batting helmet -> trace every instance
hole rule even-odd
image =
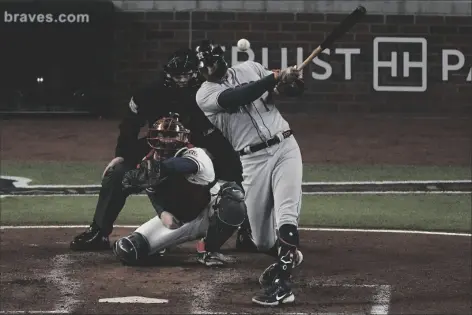
[[[199,61],[198,67],[200,71],[205,78],[210,81],[216,81],[221,79],[225,75],[228,68],[228,65],[224,57],[224,51],[220,45],[213,45],[209,40],[204,40],[196,49],[198,61]]]

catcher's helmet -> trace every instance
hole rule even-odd
[[[216,81],[221,79],[225,75],[228,68],[228,65],[224,57],[224,52],[221,46],[212,44],[209,40],[204,40],[196,49],[198,61],[199,61],[198,67],[200,71],[205,78],[210,81]]]
[[[165,117],[158,120],[154,123],[152,127],[148,129],[147,141],[150,147],[154,149],[157,156],[161,159],[169,158],[175,155],[178,150],[186,146],[189,142],[189,137],[190,131],[184,127],[182,123],[179,120],[179,114],[172,114],[168,117]]]
[[[164,67],[165,78],[165,82],[166,86],[171,87],[182,87],[195,86],[199,84],[198,77],[198,60],[195,52],[190,49],[180,49],[175,52],[171,57],[168,62]]]

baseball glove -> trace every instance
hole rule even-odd
[[[138,193],[146,189],[156,187],[166,178],[162,178],[160,168],[160,162],[152,159],[146,159],[141,162],[137,169],[126,172],[122,181],[123,189],[129,193]]]

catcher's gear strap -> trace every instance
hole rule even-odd
[[[220,93],[217,100],[220,107],[230,110],[234,110],[239,107],[244,106],[256,100],[262,96],[265,92],[273,90],[277,82],[275,78],[274,73],[261,79],[257,81],[238,86],[234,88],[230,88]]]
[[[239,151],[240,156],[256,152],[274,145],[279,143],[293,134],[293,131],[289,129],[278,134],[266,142],[260,143],[252,146],[248,146],[243,149]]]
[[[296,226],[289,224],[285,224],[280,227],[280,228],[278,232],[280,245],[285,244],[288,246],[297,247],[299,246],[299,234],[298,229]]]
[[[141,233],[134,232],[130,235],[122,238],[118,240],[114,246],[114,252],[117,257],[123,262],[132,266],[149,255],[149,244],[145,237]]]
[[[234,182],[227,182],[221,186],[215,205],[212,207],[216,210],[215,213],[218,217],[220,221],[228,225],[238,227],[243,223],[247,212],[247,209],[244,200],[245,195],[241,187]]]
[[[210,222],[205,240],[206,250],[210,252],[218,251],[221,247],[232,235],[244,221],[246,216],[247,210],[244,200],[244,191],[234,182],[229,182],[222,185],[218,194],[217,201],[213,207],[215,211],[210,218]]]

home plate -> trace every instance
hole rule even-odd
[[[134,303],[153,304],[164,304],[168,303],[168,300],[166,299],[149,298],[145,297],[137,296],[129,296],[127,297],[123,297],[107,298],[99,299],[99,302],[108,303]]]

